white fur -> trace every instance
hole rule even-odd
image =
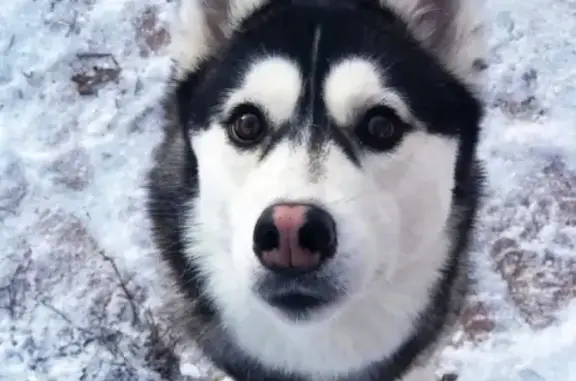
[[[224,107],[224,112],[227,113],[237,105],[246,102],[254,103],[264,109],[267,115],[272,122],[277,125],[289,119],[292,115],[302,89],[302,79],[298,66],[286,58],[278,56],[266,56],[252,63],[248,68],[244,76],[244,80],[239,88],[231,93]]]
[[[398,92],[390,88],[386,88],[382,76],[381,70],[367,59],[356,57],[344,59],[333,66],[325,80],[323,92],[328,111],[339,125],[349,125],[368,108],[378,105],[385,105],[395,110],[401,118],[407,122],[411,122],[410,111]]]
[[[389,7],[405,20],[415,37],[431,50],[446,67],[465,82],[475,87],[479,86],[479,76],[474,67],[474,60],[487,58],[487,50],[482,21],[481,0],[453,0],[457,9],[444,12],[444,7],[453,1],[441,0],[381,0],[383,6]],[[270,0],[180,0],[177,18],[173,24],[172,33],[171,54],[176,64],[175,76],[180,79],[188,72],[194,70],[202,59],[214,53],[222,42],[218,40],[220,35],[228,37],[239,24],[255,10]],[[430,41],[435,41],[436,34],[441,25],[451,25],[450,31],[441,42],[432,46]],[[216,15],[217,23],[210,22],[208,15]]]
[[[330,146],[322,160],[323,177],[312,182],[309,172],[309,156],[306,145],[297,146],[283,141],[260,163],[258,153],[239,153],[227,140],[224,127],[214,125],[194,136],[192,142],[197,157],[200,182],[199,197],[193,201],[187,234],[189,241],[188,255],[208,277],[207,291],[214,299],[226,325],[235,336],[241,348],[270,367],[309,374],[313,379],[323,380],[359,368],[393,353],[411,332],[417,315],[429,301],[429,289],[439,276],[439,272],[449,250],[446,230],[458,142],[418,130],[408,135],[396,151],[389,154],[369,154],[363,158],[363,167],[361,171],[335,146]],[[336,220],[339,233],[339,249],[334,259],[327,265],[332,271],[333,281],[347,291],[347,296],[336,306],[309,321],[299,322],[288,319],[265,304],[253,290],[254,283],[263,270],[252,250],[252,236],[255,223],[262,210],[279,199],[296,201],[313,199],[323,204]],[[285,98],[269,98],[261,81],[249,79],[254,71],[248,70],[241,88],[231,94],[226,104],[245,99],[238,94],[249,94],[264,103],[264,108],[288,110],[293,103],[295,91]],[[351,88],[342,81],[331,82],[329,75],[327,82],[342,99],[329,94],[323,100],[350,110],[357,100],[346,95]],[[276,62],[287,70],[286,61],[260,62],[253,65],[254,70]],[[294,91],[296,75],[284,83]],[[366,87],[367,94],[358,94],[365,100],[371,89]],[[335,89],[335,83],[340,83],[343,87]]]
[[[214,297],[227,325],[236,334],[239,346],[268,365],[281,369],[296,370],[318,377],[326,376],[358,368],[392,353],[409,334],[417,315],[429,301],[428,291],[437,278],[449,248],[444,230],[448,216],[452,171],[457,144],[419,131],[408,137],[397,153],[389,157],[375,156],[365,162],[364,170],[359,172],[337,148],[332,148],[323,162],[326,166],[326,176],[318,183],[310,183],[308,173],[308,155],[304,148],[296,150],[287,144],[278,146],[264,163],[257,165],[255,153],[240,155],[227,143],[223,128],[215,127],[193,139],[193,144],[199,162],[200,196],[193,205],[195,221],[201,221],[202,225],[189,227],[190,242],[197,242],[190,249],[189,254],[209,276],[208,292]],[[328,316],[319,317],[317,321],[300,324],[282,317],[265,304],[251,289],[256,277],[262,270],[252,250],[252,231],[259,212],[279,198],[296,200],[313,198],[325,204],[336,220],[340,234],[339,252],[331,264],[337,277],[334,281],[346,285],[352,294]]]

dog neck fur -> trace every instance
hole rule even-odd
[[[473,89],[478,89],[480,80],[480,72],[483,68],[486,51],[484,36],[484,28],[480,21],[481,12],[478,0],[379,0],[381,6],[391,9],[406,23],[413,36],[451,72]],[[176,19],[172,29],[171,55],[175,63],[174,74],[176,79],[182,79],[190,72],[194,72],[201,61],[217,53],[218,49],[243,21],[262,6],[267,4],[271,0],[180,0]]]

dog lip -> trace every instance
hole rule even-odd
[[[286,293],[272,295],[266,298],[266,301],[271,305],[283,311],[295,313],[303,313],[318,309],[331,302],[325,298],[315,295],[296,292],[288,292]]]
[[[255,285],[254,291],[266,303],[289,317],[298,319],[307,317],[311,314],[327,306],[335,303],[342,295],[341,288],[337,287],[337,280],[325,274],[318,273],[312,274],[305,274],[297,276],[285,276],[269,273],[265,273]]]

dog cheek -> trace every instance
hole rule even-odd
[[[334,208],[332,213],[336,216],[339,229],[339,245],[340,249],[338,255],[335,259],[342,271],[342,276],[350,276],[349,281],[355,289],[367,287],[371,280],[377,273],[395,268],[395,264],[401,254],[401,243],[398,239],[400,230],[399,219],[399,209],[393,196],[383,192],[370,197],[361,197],[347,203],[346,207]],[[378,202],[373,198],[378,198]]]

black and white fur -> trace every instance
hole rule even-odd
[[[187,334],[214,363],[237,381],[431,381],[436,378],[428,360],[453,326],[467,289],[468,247],[483,179],[476,154],[482,111],[478,94],[478,64],[484,57],[484,43],[475,0],[181,0],[178,19],[171,34],[174,80],[165,99],[164,139],[157,151],[149,180],[149,213],[154,226],[155,241],[175,285],[174,296],[167,303],[184,324]],[[332,214],[338,226],[338,252],[317,274],[317,292],[325,287],[338,295],[323,308],[306,315],[292,316],[265,303],[257,284],[266,274],[252,250],[254,222],[266,207],[279,200],[316,202]],[[235,146],[227,134],[230,113],[246,101],[259,107],[269,126],[269,137],[253,148]],[[369,136],[359,137],[355,129],[367,110],[380,105],[392,111],[401,135],[386,149],[373,149]]]

